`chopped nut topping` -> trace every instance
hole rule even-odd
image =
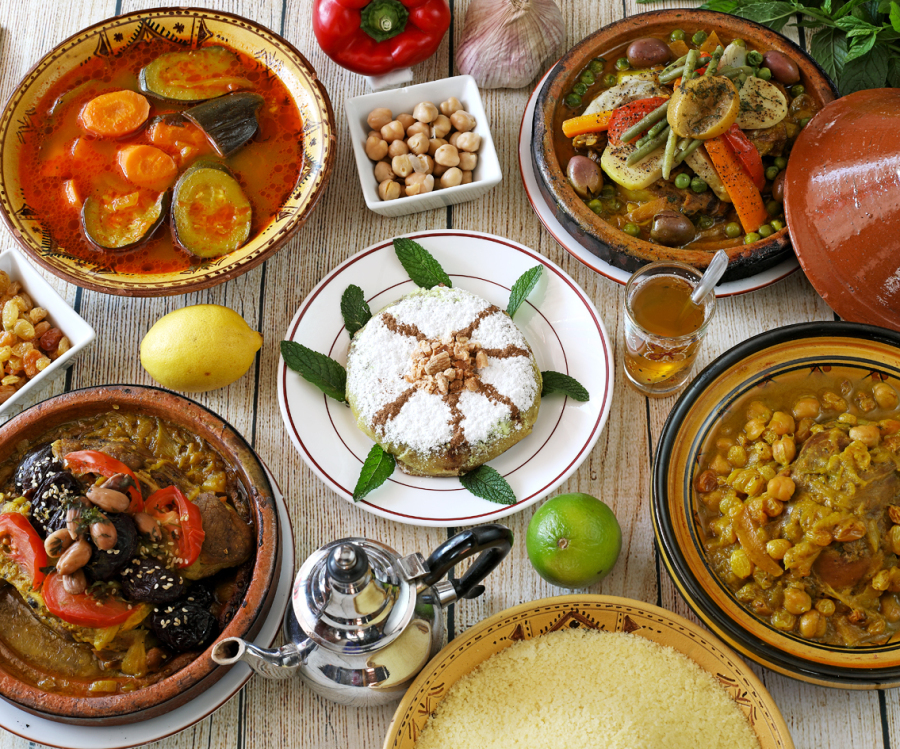
[[[438,352],[434,353],[426,365],[425,370],[426,374],[435,375],[443,371],[449,367],[451,363],[450,355],[445,351]]]
[[[488,366],[489,364],[487,355],[481,350],[479,350],[476,355],[475,360],[475,365],[477,369],[482,369]]]

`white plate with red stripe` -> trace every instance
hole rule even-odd
[[[516,314],[515,321],[531,345],[540,369],[558,371],[572,376],[586,387],[591,398],[582,404],[557,393],[542,399],[539,416],[531,434],[489,464],[507,479],[517,499],[514,505],[498,505],[470,494],[456,478],[411,477],[396,470],[385,484],[371,492],[358,506],[377,515],[408,524],[443,527],[460,526],[495,520],[519,511],[548,495],[572,474],[590,453],[607,420],[612,395],[614,365],[610,340],[593,303],[568,274],[534,250],[504,238],[477,232],[442,230],[407,235],[425,247],[445,269],[455,287],[464,288],[505,310],[511,286],[522,273],[540,263],[545,267],[540,282]],[[278,375],[278,399],[287,432],[304,461],[339,496],[350,502],[364,460],[373,443],[359,430],[349,407],[329,398],[280,361]],[[355,254],[327,275],[304,300],[284,336],[345,364],[350,341],[342,320],[339,303],[344,290],[352,283],[362,288],[373,314],[416,289],[394,253],[391,238]]]

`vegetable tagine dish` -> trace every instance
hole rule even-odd
[[[238,249],[267,226],[297,184],[303,159],[302,117],[284,84],[263,65],[243,54],[219,45],[188,49],[164,40],[141,42],[127,55],[113,58],[97,56],[57,80],[39,103],[33,120],[41,125],[27,132],[19,167],[27,205],[41,217],[55,244],[73,256],[125,273],[155,273],[179,271]]]
[[[698,528],[713,571],[742,605],[776,629],[822,644],[847,647],[888,642],[900,629],[900,422],[900,398],[895,387],[876,374],[831,370],[825,386],[813,390],[799,373],[768,384],[762,394],[731,408],[711,437],[694,480]]]
[[[58,427],[31,445],[21,445],[0,469],[0,576],[7,584],[0,591],[0,666],[21,680],[46,691],[81,697],[126,693],[154,683],[189,665],[230,620],[242,603],[252,569],[255,538],[246,495],[218,452],[186,430],[154,417],[115,411]]]
[[[757,242],[784,228],[784,172],[793,142],[819,107],[801,83],[797,63],[778,50],[757,49],[745,40],[721,38],[716,30],[672,30],[667,38],[643,37],[607,57],[593,58],[566,95],[555,147],[573,190],[599,218],[630,236],[666,246],[709,251]]]

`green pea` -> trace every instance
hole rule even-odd
[[[766,203],[766,209],[770,216],[776,216],[780,214],[782,209],[782,205],[776,201],[773,200]]]
[[[633,223],[627,223],[623,229],[625,233],[633,237],[637,237],[640,236],[641,231],[639,226]]]
[[[604,66],[604,62],[603,58],[596,58],[590,62],[588,68],[593,73],[595,77],[599,76],[603,71]]]
[[[802,119],[801,119],[798,124],[799,124],[800,128],[804,128],[809,122],[811,118],[807,117]]]
[[[746,48],[746,41],[740,38],[737,38],[732,41],[733,44],[737,46]]]
[[[616,69],[622,71],[628,70],[631,67],[627,57],[622,57],[617,60],[615,64]]]
[[[611,212],[616,213],[620,211],[623,207],[623,203],[619,200],[615,198],[607,202],[607,207]]]
[[[754,242],[759,241],[761,237],[758,233],[751,232],[747,234],[744,238],[744,244],[751,244]]]
[[[786,169],[787,163],[787,158],[782,156],[774,158],[774,165],[780,170]]]
[[[684,30],[680,29],[674,29],[670,34],[670,41],[674,42],[675,41],[683,40],[686,35]]]
[[[700,217],[697,223],[698,229],[705,230],[711,228],[715,222],[713,217],[704,215]]]
[[[609,73],[604,78],[604,83],[607,87],[611,87],[616,85],[618,80],[615,74]]]
[[[737,238],[742,233],[742,229],[739,223],[735,222],[729,222],[725,227],[725,232],[727,237],[732,238]]]
[[[753,50],[747,53],[747,64],[753,67],[758,67],[762,64],[763,56],[759,51]]]
[[[600,200],[596,199],[592,199],[587,205],[594,213],[600,215],[603,211],[603,205]]]
[[[758,234],[762,237],[766,238],[770,236],[774,233],[774,230],[769,224],[765,224],[758,228]]]
[[[574,85],[572,91],[580,97],[584,95],[588,91],[588,86],[583,83],[579,82]]]
[[[685,173],[681,173],[676,176],[674,182],[676,187],[682,189],[687,189],[691,183],[691,179],[689,175]]]
[[[801,83],[796,85],[792,86],[790,90],[791,96],[795,98],[805,94],[805,87]]]
[[[772,71],[768,68],[760,68],[756,74],[760,79],[768,81],[772,78]]]
[[[580,78],[580,82],[586,85],[586,86],[590,86],[594,84],[596,80],[594,75],[589,69],[582,72]]]
[[[602,198],[606,199],[610,199],[616,197],[616,190],[615,186],[607,184],[602,187],[600,194]]]
[[[708,35],[704,30],[699,30],[693,35],[691,40],[694,45],[698,47],[702,45],[708,39]]]
[[[779,231],[785,227],[785,223],[780,220],[772,220],[771,225],[775,231]]]
[[[690,182],[690,187],[694,192],[699,194],[704,192],[708,189],[708,185],[705,180],[699,177],[695,176]]]
[[[565,96],[565,104],[569,107],[574,109],[580,107],[582,103],[582,98],[578,95],[573,93]]]
[[[770,181],[774,181],[778,175],[780,171],[777,166],[769,166],[765,171],[765,175],[766,179]]]

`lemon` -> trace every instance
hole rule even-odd
[[[150,329],[141,342],[140,351],[141,365],[158,383],[170,389],[187,392],[203,392],[223,387],[242,377],[249,368],[262,344],[262,336],[250,328],[240,315],[225,306],[205,304],[186,307],[172,312],[159,319]]]
[[[621,549],[621,531],[618,521],[610,508],[600,500],[587,494],[574,493],[561,495],[547,501],[532,517],[527,530],[526,547],[529,558],[538,574],[553,585],[566,588],[582,588],[592,585],[606,576],[615,564]]]

